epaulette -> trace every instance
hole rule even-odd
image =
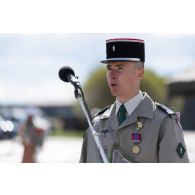
[[[158,108],[167,114],[172,118],[175,118],[176,115],[177,117],[177,115],[174,111],[162,104],[155,102],[156,107]]]
[[[96,114],[92,117],[94,118],[102,114],[111,107],[111,106],[112,105],[108,106],[101,110]]]

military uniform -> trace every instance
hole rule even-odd
[[[174,112],[162,105],[153,102],[151,98],[145,93],[143,95],[143,99],[130,116],[119,126],[116,113],[116,103],[106,108],[100,112],[93,118],[93,122],[95,129],[100,135],[100,139],[103,145],[104,150],[110,162],[115,163],[135,162],[140,163],[155,163],[159,162],[166,163],[176,162],[180,163],[189,162],[186,146],[184,141],[183,132],[177,116]],[[81,153],[80,162],[86,162],[95,163],[102,162],[99,152],[91,134],[90,128],[88,129],[85,134]]]
[[[121,105],[119,109],[117,101],[111,106],[106,108],[100,112],[94,117],[93,122],[95,129],[98,133],[109,162],[119,163],[128,162],[138,162],[142,163],[157,162],[189,162],[185,143],[181,126],[177,115],[172,111],[163,105],[153,102],[151,98],[145,93],[143,95],[132,98],[126,102],[129,105]],[[127,61],[136,62],[142,62],[144,65],[145,59],[145,44],[143,39],[120,38],[118,39],[110,39],[106,41],[106,60],[100,62],[107,64],[111,62],[123,62]],[[100,155],[91,133],[90,129],[88,129],[85,134],[81,154],[80,162],[102,162]],[[126,109],[128,112],[128,117],[126,114]]]

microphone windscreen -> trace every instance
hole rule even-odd
[[[76,76],[75,75],[75,74],[72,68],[68,67],[69,66],[65,66],[61,68],[60,67],[59,73],[58,73],[61,80],[65,82],[69,82],[70,80],[69,81],[70,75]]]

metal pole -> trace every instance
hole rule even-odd
[[[100,134],[95,130],[93,125],[92,123],[92,119],[91,115],[89,111],[86,103],[84,97],[81,86],[80,86],[79,82],[76,82],[76,84],[74,83],[75,90],[75,94],[76,100],[77,98],[81,106],[88,123],[90,129],[92,134],[92,138],[93,137],[97,147],[100,153],[101,158],[104,163],[108,163],[108,160],[104,150],[102,146],[101,140],[100,140],[99,136]]]
[[[86,117],[89,125],[89,127],[91,131],[91,132],[96,144],[99,151],[102,159],[104,163],[108,163],[108,160],[106,155],[102,146],[101,140],[99,138],[99,133],[95,131],[94,127],[93,126],[92,122],[89,115],[88,114],[88,113],[85,106],[84,107],[84,102],[82,97],[78,97],[79,102]]]

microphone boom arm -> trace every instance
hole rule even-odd
[[[78,77],[72,77],[71,75],[70,81],[75,88],[74,94],[75,92],[75,98],[78,99],[79,102],[81,106],[88,123],[90,129],[95,142],[98,149],[100,153],[101,158],[104,163],[108,163],[108,160],[103,148],[102,145],[100,138],[99,139],[100,134],[95,130],[93,125],[92,122],[92,118],[87,105],[85,100],[83,91],[82,90],[81,86],[79,82]]]

